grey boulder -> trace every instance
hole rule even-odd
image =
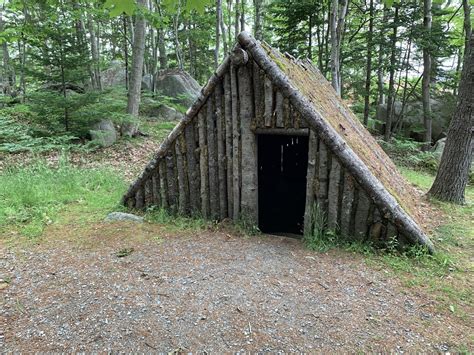
[[[139,223],[143,223],[144,220],[143,217],[137,216],[133,214],[121,212],[111,212],[106,216],[105,221],[130,221]]]
[[[98,144],[103,147],[108,147],[114,144],[117,140],[117,133],[114,125],[111,120],[103,119],[93,125],[92,129],[89,132],[92,141]]]

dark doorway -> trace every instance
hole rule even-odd
[[[267,233],[284,234],[288,233],[295,234],[302,234],[303,230],[306,190],[306,180],[308,156],[308,136],[268,135],[258,135],[258,163],[259,173],[258,177],[259,219],[259,227],[262,232]]]

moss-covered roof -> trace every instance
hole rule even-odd
[[[400,205],[420,226],[424,225],[421,210],[421,204],[414,189],[401,175],[392,161],[347,105],[336,93],[332,86],[309,60],[300,61],[288,57],[262,42],[262,47],[279,68],[288,78],[291,85],[307,98],[314,108],[332,127],[363,162],[371,172],[383,185],[390,194],[398,201]]]

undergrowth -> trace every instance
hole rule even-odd
[[[60,210],[70,204],[80,204],[90,211],[105,211],[115,207],[125,189],[125,184],[122,178],[115,172],[109,169],[86,169],[72,166],[68,162],[66,157],[62,157],[57,168],[51,168],[43,161],[39,161],[28,167],[7,169],[0,174],[0,231],[9,227],[15,229],[21,234],[28,237],[37,237],[41,235],[45,226],[54,222]]]
[[[382,140],[378,141],[384,150],[398,166],[399,165],[417,170],[422,170],[434,173],[438,167],[438,161],[434,153],[429,151],[422,151],[421,148],[424,143],[417,142],[410,139],[393,137],[389,142]]]
[[[167,210],[163,208],[153,206],[147,209],[146,213],[145,218],[148,222],[157,223],[163,225],[171,231],[192,231],[203,230],[208,228],[212,226],[212,222],[205,219],[197,215],[193,217],[180,216],[179,214],[172,213]]]

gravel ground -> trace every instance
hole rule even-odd
[[[300,241],[289,238],[270,236],[246,238],[234,236],[224,231],[207,231],[189,235],[170,234],[157,225],[116,222],[64,230],[53,226],[48,230],[48,238],[35,246],[3,247],[0,262],[0,277],[10,282],[1,292],[0,319],[0,351],[122,351],[126,352],[177,351],[222,352],[251,351],[393,351],[450,351],[460,344],[468,344],[473,329],[458,324],[447,314],[437,314],[435,303],[412,289],[407,293],[392,274],[368,267],[361,256],[342,252],[316,253],[304,249]],[[125,248],[134,248],[130,255],[118,258],[117,252]]]

